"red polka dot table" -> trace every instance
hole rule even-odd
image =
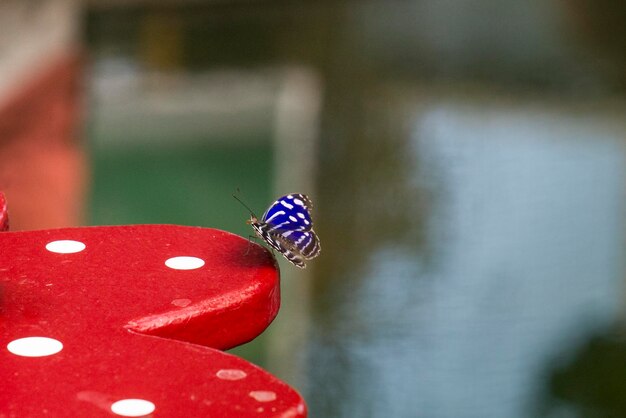
[[[0,417],[104,417],[127,416],[167,417],[306,417],[306,407],[299,394],[284,383],[251,363],[222,351],[252,340],[269,325],[279,310],[279,274],[272,256],[264,249],[230,233],[213,229],[164,225],[136,225],[58,229],[54,230],[0,233],[0,336],[2,340],[0,359]],[[0,193],[0,229],[7,219],[4,199]]]

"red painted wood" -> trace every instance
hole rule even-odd
[[[263,331],[276,316],[279,306],[279,274],[274,260],[267,250],[233,234],[213,229],[162,225],[76,228],[22,232],[5,232],[0,234],[0,399],[0,416],[31,417],[115,417],[110,407],[118,400],[136,398],[152,402],[157,407],[150,417],[306,417],[306,409],[302,399],[292,388],[252,364],[220,350],[249,341]],[[25,357],[11,353],[7,347],[11,341],[32,336],[50,337],[61,342],[64,348],[58,353],[43,357]],[[165,260],[177,256],[191,256],[204,260],[204,266],[191,270],[176,270],[165,266]],[[47,244],[58,240],[74,240],[86,244],[83,251],[61,255],[46,249]]]

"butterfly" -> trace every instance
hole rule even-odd
[[[307,195],[294,193],[279,197],[267,210],[259,220],[250,209],[251,217],[247,222],[254,229],[255,233],[269,245],[283,255],[286,259],[299,268],[306,268],[305,262],[318,256],[321,249],[319,238],[312,228],[313,224],[310,212],[313,206],[311,199]],[[243,204],[235,195],[234,197]]]

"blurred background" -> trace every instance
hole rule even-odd
[[[625,263],[626,117],[626,4],[610,0],[448,0],[290,1],[202,0],[136,1],[9,0],[0,5],[0,189],[7,194],[13,230],[104,224],[169,223],[215,227],[248,237],[247,212],[230,195],[239,187],[249,205],[260,214],[276,196],[290,192],[310,193],[315,203],[315,227],[322,240],[323,253],[302,272],[281,261],[283,300],[279,317],[262,337],[235,351],[295,386],[307,400],[311,417],[573,417],[626,417]]]

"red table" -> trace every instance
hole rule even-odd
[[[138,225],[132,226],[76,228],[0,233],[0,336],[2,340],[0,356],[0,417],[97,417],[132,416],[169,417],[306,417],[306,407],[299,394],[281,381],[247,361],[221,351],[251,341],[272,322],[279,309],[279,272],[272,256],[263,248],[235,235],[214,229],[163,225]],[[0,193],[0,229],[7,219],[4,199]]]

